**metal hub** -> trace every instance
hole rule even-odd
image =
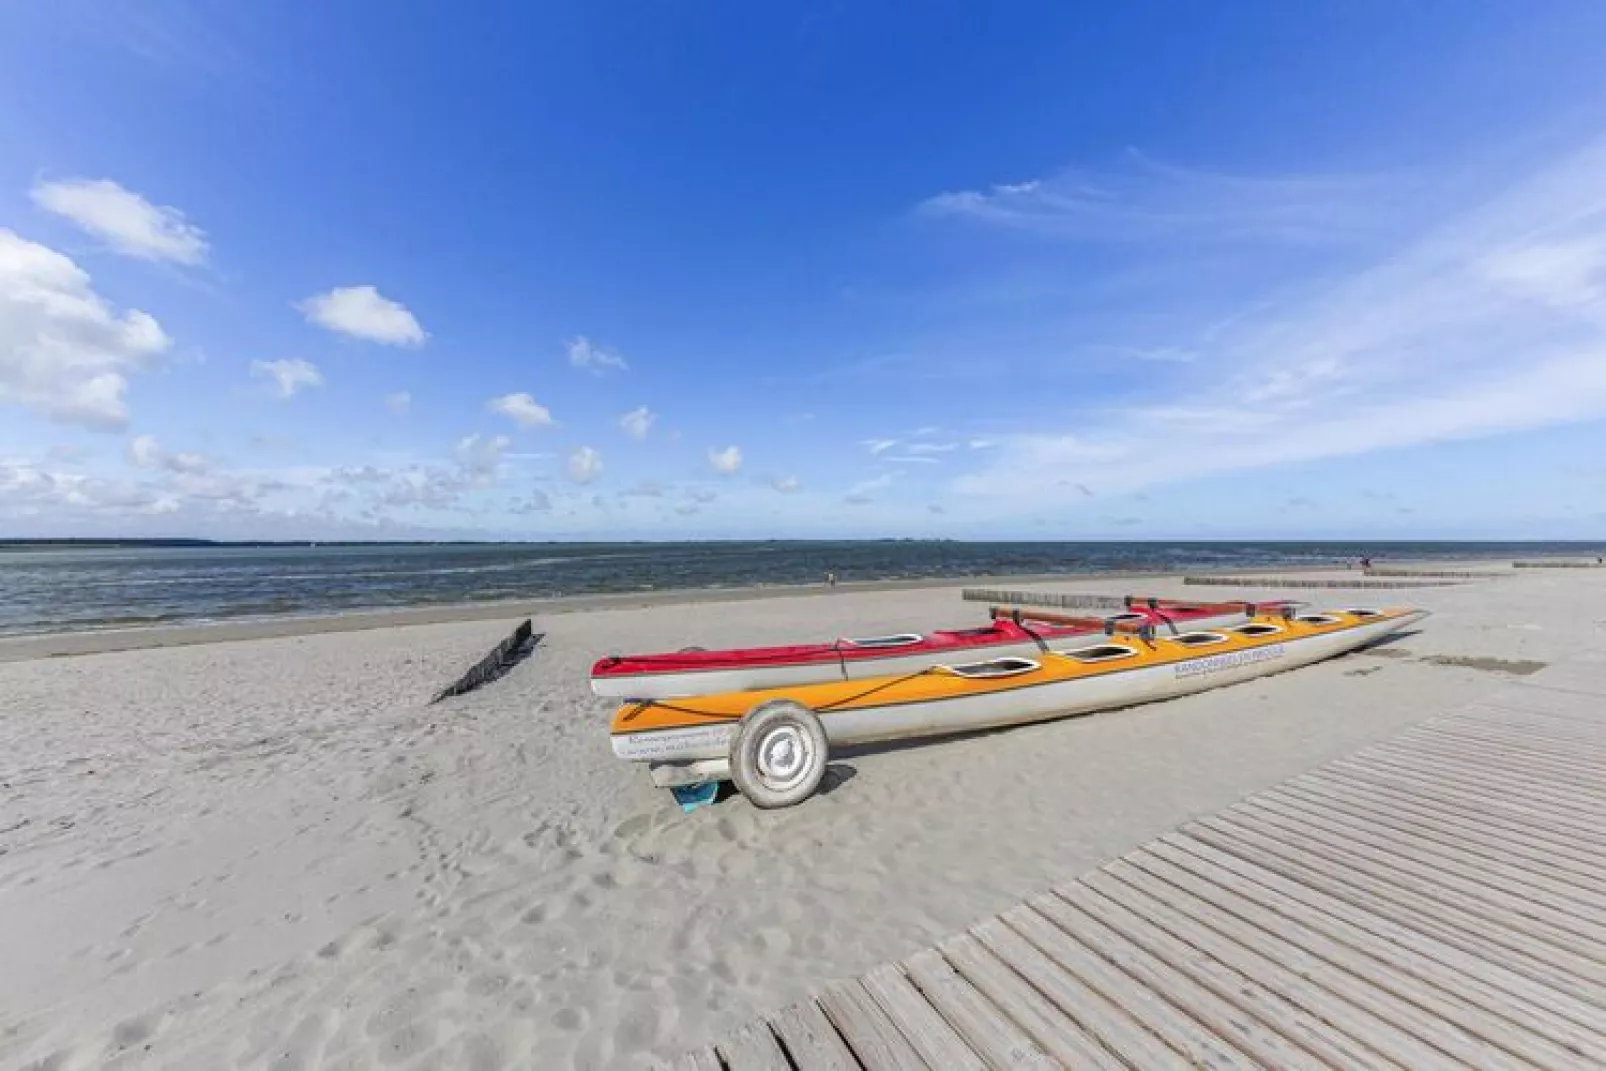
[[[807,737],[797,726],[778,726],[762,738],[758,750],[758,768],[761,775],[778,789],[783,789],[800,780],[807,773],[810,757]]]

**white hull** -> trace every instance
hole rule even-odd
[[[918,738],[1005,727],[1174,698],[1309,665],[1370,644],[1427,616],[1420,613],[1330,633],[1313,635],[1218,655],[1019,688],[895,705],[819,713],[820,720],[833,747],[909,738]],[[737,723],[723,720],[711,725],[613,735],[613,749],[618,758],[657,763],[724,759]]]
[[[1008,657],[1033,658],[1043,649],[1033,641],[982,645],[960,649],[899,654],[892,652],[874,657],[811,663],[591,678],[592,691],[597,696],[624,700],[663,699],[783,687],[843,680],[856,680],[918,672],[943,663],[969,662]],[[1235,612],[1194,619],[1177,625],[1179,631],[1214,629],[1243,624],[1247,615]],[[1061,637],[1049,643],[1062,645],[1080,641],[1082,637]],[[1161,626],[1158,635],[1170,635],[1169,626]],[[1100,633],[1087,634],[1085,642],[1093,642]]]

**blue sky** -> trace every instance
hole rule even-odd
[[[458,535],[535,538],[947,535],[966,538],[1601,537],[1606,516],[1606,7],[1590,3],[1124,5],[907,5],[279,4],[20,0],[0,7],[0,534],[311,538]]]

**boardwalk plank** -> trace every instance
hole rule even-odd
[[[1093,989],[1050,959],[998,917],[974,927],[973,934],[995,955],[1054,1004],[1085,1033],[1098,1040],[1133,1068],[1187,1069],[1193,1065],[1149,1031],[1135,1017],[1132,1011]]]
[[[932,1068],[957,1071],[986,1071],[986,1065],[926,1000],[895,965],[884,965],[868,972],[863,979],[865,988],[893,1021],[907,1040]]]
[[[1352,863],[1335,863],[1302,847],[1239,828],[1224,834],[1204,823],[1195,823],[1149,847],[1157,853],[1173,842],[1229,868],[1233,856],[1256,868],[1329,892],[1383,917],[1397,918],[1454,946],[1484,956],[1530,978],[1564,992],[1586,979],[1595,985],[1606,975],[1606,967],[1576,952],[1564,942],[1552,942],[1543,930],[1450,890],[1434,889],[1431,883],[1408,882],[1404,884]],[[1201,846],[1225,854],[1225,858],[1210,856]],[[1589,988],[1579,994],[1593,1001]]]
[[[1262,873],[1257,881],[1242,881],[1241,874],[1195,858],[1178,860],[1176,867],[1203,882],[1229,885],[1252,909],[1242,916],[1249,924],[1271,929],[1287,921],[1303,928],[1295,940],[1305,949],[1364,978],[1475,1036],[1539,1066],[1568,1067],[1585,1054],[1606,1062],[1606,1044],[1552,1008],[1562,1001],[1587,1024],[1599,1011],[1517,975],[1497,970],[1427,935],[1311,890],[1291,890],[1305,895],[1291,895],[1286,882]],[[1162,875],[1173,882],[1181,880],[1175,872]]]
[[[897,964],[885,965],[680,1058],[684,1071],[930,1071],[1068,1067],[1101,1069],[1286,1067],[1555,1069],[1606,1066],[1606,651],[1501,687],[1489,696],[1251,797]]]
[[[1051,959],[1123,1007],[1190,1060],[1195,1067],[1228,1069],[1253,1066],[1253,1061],[1176,1008],[1160,994],[1147,989],[1092,950],[1072,938],[1042,912],[1056,910],[1061,901],[1053,896],[1032,898],[1026,907],[1013,909],[1002,916],[1005,922]]]
[[[786,1007],[772,1019],[771,1025],[798,1071],[858,1071],[859,1064],[819,1006],[811,999]]]
[[[1514,1069],[1524,1065],[1456,1021],[1456,1006],[1420,980],[1361,950],[1333,941],[1306,924],[1268,910],[1248,895],[1253,883],[1240,882],[1232,887],[1220,886],[1193,871],[1158,859],[1145,857],[1133,862],[1145,871],[1231,917],[1218,922],[1229,935],[1248,940],[1267,934],[1298,950],[1309,966],[1301,971],[1314,977],[1320,984],[1362,1006],[1438,1053],[1422,1055],[1411,1064],[1418,1067],[1427,1059],[1441,1064],[1448,1057],[1466,1066]]]
[[[792,1071],[791,1065],[771,1031],[767,1022],[761,1020],[740,1028],[716,1046],[716,1050],[729,1071]]]
[[[935,950],[925,950],[909,958],[904,965],[908,976],[932,1005],[993,1071],[1033,1068],[1046,1069],[1057,1067],[1057,1063],[1004,1013],[979,993]]]
[[[892,1071],[927,1071],[927,1066],[906,1038],[858,980],[833,986],[821,993],[817,999],[821,1008],[865,1068]]]
[[[996,1006],[1007,1010],[1011,1018],[1049,1054],[1065,1066],[1113,1071],[1121,1071],[1125,1066],[1115,1055],[1082,1031],[1041,994],[994,955],[974,935],[964,934],[943,941],[938,947],[950,964]]]
[[[1260,1063],[1270,1067],[1292,1067],[1311,1062],[1312,1053],[1300,1048],[1272,1026],[1278,1017],[1258,1018],[1152,953],[1127,931],[1137,929],[1149,943],[1166,943],[1159,931],[1114,905],[1086,884],[1072,883],[1053,890],[1064,903],[1056,905],[1044,898],[1038,909],[1073,937],[1097,951],[1145,986],[1161,994],[1208,1029]]]

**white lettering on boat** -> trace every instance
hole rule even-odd
[[[1221,672],[1243,666],[1283,658],[1286,652],[1285,645],[1281,643],[1189,660],[1175,665],[1175,676],[1181,678]]]
[[[728,750],[734,724],[721,724],[702,727],[653,731],[629,734],[618,741],[615,752],[619,757],[634,760],[678,759],[712,750],[720,754]]]

